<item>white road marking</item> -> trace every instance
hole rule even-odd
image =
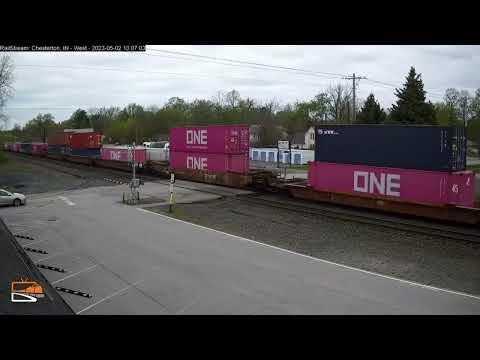
[[[32,241],[24,244],[22,245],[26,246],[37,243],[43,242],[47,240],[48,239],[42,239],[44,240],[40,240]]]
[[[257,244],[258,245],[275,249],[292,254],[301,256],[312,260],[334,265],[351,270],[384,278],[397,281],[411,285],[416,286],[435,291],[448,293],[480,300],[480,296],[477,296],[466,293],[440,288],[428,285],[406,280],[361,269],[352,267],[345,265],[314,257],[296,252],[260,242],[254,240],[231,234],[196,224],[178,219],[141,208],[136,208],[137,210],[166,218],[171,220],[180,222],[204,229],[219,233],[225,235],[245,241]]]
[[[55,281],[51,283],[52,285],[67,279],[77,275],[84,272],[88,271],[98,266],[99,265],[94,265],[79,271],[70,275]]]
[[[75,204],[75,203],[71,201],[67,198],[62,196],[59,196],[58,198],[64,201],[67,205],[74,206]]]
[[[90,305],[76,313],[77,315],[80,314],[85,311],[90,309],[95,306],[119,294],[127,290],[144,281],[145,280],[140,280],[136,282],[121,289],[102,299]]]

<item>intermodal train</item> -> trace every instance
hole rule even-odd
[[[91,131],[68,130],[49,137],[47,144],[35,143],[7,143],[4,148],[8,151],[19,152],[93,166],[129,171],[134,167],[141,173],[169,176],[173,172],[177,178],[236,187],[261,186],[268,189],[287,191],[294,197],[309,200],[319,201],[472,224],[480,223],[480,211],[475,201],[475,174],[466,170],[466,136],[464,128],[432,126],[352,125],[320,125],[315,127],[315,161],[309,162],[308,177],[306,181],[289,182],[280,179],[276,171],[251,169],[249,165],[249,125],[215,125],[211,126],[191,126],[172,128],[170,132],[169,149],[159,149],[137,146],[134,154],[128,146],[103,144],[101,134]]]

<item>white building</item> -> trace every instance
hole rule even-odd
[[[291,139],[291,144],[292,148],[305,149],[312,149],[314,148],[315,140],[315,129],[312,125],[307,131],[303,132],[296,132],[294,135],[292,141]]]
[[[312,126],[306,131],[305,136],[305,145],[306,149],[313,149],[315,144],[315,128]]]
[[[281,151],[279,158],[279,162],[284,163],[290,163],[296,165],[306,164],[310,161],[314,161],[314,150],[296,149],[291,149],[291,159],[289,158],[289,154]],[[273,163],[277,162],[278,150],[277,148],[250,148],[250,160],[256,161],[269,162]]]

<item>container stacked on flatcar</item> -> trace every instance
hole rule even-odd
[[[20,146],[20,152],[23,153],[31,154],[32,152],[32,144],[30,143],[21,143]]]
[[[48,144],[44,143],[32,143],[31,146],[31,154],[41,156],[46,154],[48,150]]]
[[[48,154],[55,154],[68,155],[70,152],[70,132],[58,132],[49,136],[47,141],[48,145]]]
[[[135,163],[133,160],[133,152],[129,146],[103,145],[100,151],[100,161],[96,161],[102,166],[123,170],[127,170],[131,169],[133,163],[137,169],[142,169],[145,167],[146,159],[146,148],[142,146],[137,146],[135,149]]]
[[[315,191],[338,193],[344,193],[376,198],[431,205],[453,205],[473,207],[475,194],[475,178],[472,172],[466,170],[466,136],[464,128],[432,126],[357,125],[322,125],[315,128],[315,161],[309,164],[309,184]]]
[[[12,146],[12,151],[15,152],[20,152],[21,150],[21,143],[13,143]]]
[[[94,158],[100,158],[100,151],[102,144],[102,134],[96,132],[90,131],[92,132],[75,132],[69,133],[69,154],[76,156],[80,156]]]
[[[179,171],[187,170],[196,172],[215,173],[226,173],[247,174],[249,170],[249,127],[241,125],[214,125],[212,126],[197,126],[172,128],[170,132],[170,166],[173,171],[181,170]]]

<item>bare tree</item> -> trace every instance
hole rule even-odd
[[[215,107],[222,108],[225,104],[225,93],[221,91],[217,91],[217,92],[212,98],[212,102],[217,106]]]
[[[238,107],[241,100],[240,93],[237,91],[233,89],[233,90],[225,94],[224,99],[225,102],[229,108],[234,109]]]
[[[334,86],[330,86],[327,91],[327,94],[330,101],[329,104],[329,117],[335,120],[335,122],[340,123],[350,122],[351,106],[352,93],[352,89],[341,84],[337,84]]]
[[[13,72],[14,68],[13,63],[10,56],[2,56],[0,59],[0,129],[7,124],[7,116],[2,113],[2,109],[6,103],[7,99],[13,95],[13,88],[12,86],[14,81]]]
[[[273,99],[266,101],[262,108],[264,109],[266,113],[270,116],[273,116],[274,113],[281,108],[280,105],[279,101],[277,99],[273,98]]]

